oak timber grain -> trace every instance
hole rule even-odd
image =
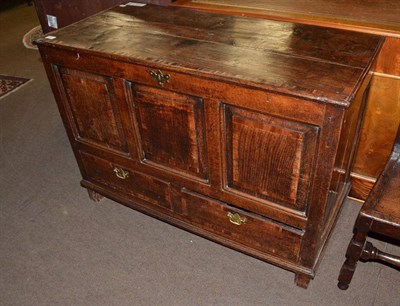
[[[365,114],[364,119],[360,142],[355,160],[353,171],[358,174],[375,178],[377,178],[382,170],[390,153],[395,137],[398,126],[400,122],[400,79],[383,76],[376,74],[373,77],[368,102],[368,107]]]
[[[122,126],[119,113],[114,103],[110,102],[116,97],[113,92],[112,79],[75,70],[61,68],[58,70],[65,92],[65,96],[68,97],[68,105],[70,105],[70,111],[75,123],[75,129],[76,137],[81,141],[94,142],[107,147],[122,151],[127,152],[127,147],[123,133]]]
[[[199,9],[223,13],[257,17],[303,23],[338,28],[353,30],[388,36],[400,37],[400,6],[397,0],[372,0],[368,1],[358,0],[285,0],[281,1],[265,0],[251,0],[247,1],[239,0],[177,0],[172,4],[179,6],[195,9]]]
[[[375,71],[381,73],[387,74],[392,76],[396,76],[400,77],[400,38],[395,38],[387,37],[383,45],[377,60]]]
[[[148,214],[294,272],[299,285],[306,286],[314,275],[335,220],[348,190],[348,174],[357,138],[357,130],[365,99],[360,99],[368,88],[371,66],[382,43],[381,37],[302,25],[300,32],[297,25],[271,21],[249,19],[162,7],[163,19],[159,18],[160,9],[149,5],[142,8],[116,8],[52,33],[56,39],[39,39],[38,44],[62,118],[83,177],[82,186]],[[59,72],[66,69],[79,77],[90,75],[91,80],[107,80],[108,91],[98,91],[107,96],[121,124],[127,152],[107,148],[107,140],[83,141],[75,131],[76,124],[70,110],[71,96],[82,106],[94,104],[84,91],[96,87],[90,82],[75,81],[76,91],[64,91],[64,82]],[[330,186],[337,167],[336,155],[344,143],[347,148],[340,163],[345,166],[345,175],[339,175],[335,187]],[[249,222],[238,226],[228,212],[244,214]],[[83,106],[81,122],[91,122],[97,112],[86,112]],[[256,28],[266,28],[265,39],[249,30],[249,22]],[[92,135],[97,130],[96,125],[85,124],[85,135]],[[161,83],[153,76],[161,70],[169,82]],[[347,127],[343,118],[351,118],[355,122]],[[107,127],[110,111],[102,118]],[[209,30],[216,35],[203,36]],[[322,41],[316,38],[320,35],[326,38]]]
[[[149,203],[170,209],[171,207],[170,184],[153,177],[137,172],[109,161],[81,151],[82,164],[83,162],[85,173],[85,178],[92,180],[121,192],[133,195],[144,200]],[[125,179],[118,178],[114,173],[115,168],[123,169],[129,176]]]
[[[207,157],[204,138],[205,133],[203,100],[200,98],[181,95],[176,93],[132,84],[131,87],[134,95],[135,119],[138,125],[137,134],[139,153],[143,162],[169,168],[170,171],[182,171],[193,177],[197,177],[206,181],[208,178],[208,168]]]
[[[263,22],[250,18],[241,18],[240,20],[215,14],[207,17],[200,12],[185,11],[189,18],[182,18],[181,10],[175,9],[166,16],[162,13],[168,8],[157,8],[158,14],[154,14],[154,10],[148,10],[139,13],[133,10],[128,16],[124,14],[123,21],[119,14],[103,16],[104,22],[116,24],[129,23],[129,31],[142,27],[143,23],[142,19],[145,18],[147,26],[150,26],[149,32],[160,35],[165,33],[189,40],[206,41],[245,48],[283,53],[301,57],[313,58],[330,62],[341,62],[346,61],[346,65],[354,67],[362,67],[367,59],[361,51],[368,43],[370,36],[359,36],[356,41],[351,41],[344,31],[330,31],[320,27],[311,27],[286,23]],[[310,41],[319,41],[324,41],[324,47],[331,48],[332,52],[325,52],[321,45],[310,44]],[[344,44],[342,47],[352,51],[344,53],[333,48],[338,44]],[[115,8],[115,12],[121,12],[123,8]],[[160,30],[160,26],[167,27],[167,30]],[[186,47],[188,43],[183,42],[181,47]],[[285,34],[288,30],[291,34]]]
[[[392,75],[398,76],[400,67],[400,13],[400,6],[396,0],[374,1],[368,2],[356,0],[345,1],[337,0],[328,2],[323,0],[303,1],[286,0],[277,2],[260,0],[245,1],[201,0],[180,0],[173,3],[174,5],[210,11],[280,20],[287,20],[307,24],[313,24],[336,28],[342,28],[354,31],[382,34],[388,36],[378,58],[376,71]],[[389,112],[394,107],[400,105],[400,99],[394,102],[395,94],[391,99],[391,103],[380,103],[380,101],[373,101],[368,103],[367,112],[372,115],[375,111],[375,115],[368,116],[366,120],[370,122],[364,125],[363,134],[370,134],[368,142],[377,143],[386,142],[385,138],[394,139],[395,131],[391,127],[390,132],[378,134],[366,127],[386,122],[392,127],[399,121],[380,115],[379,110],[384,114]],[[363,182],[359,177],[368,176],[376,180],[376,175],[368,167],[364,167],[356,174],[359,178],[352,178],[353,184],[351,193],[353,196],[360,195],[359,199],[365,199],[371,186],[367,179]],[[379,157],[367,160],[369,164],[382,170],[383,165],[390,153],[390,145],[378,147]],[[369,148],[365,147],[366,141],[359,145],[359,153],[357,153],[356,161],[359,165],[365,163],[362,151],[366,152]],[[374,107],[379,102],[380,108],[376,113]],[[383,93],[387,100],[388,95]]]
[[[205,229],[246,245],[251,248],[254,248],[272,255],[281,257],[296,262],[299,255],[302,232],[285,226],[246,212],[230,207],[225,204],[192,192],[188,190],[182,190],[183,196],[182,200],[183,206],[183,214],[187,216],[189,221],[195,225],[199,224]],[[232,224],[227,217],[227,212],[237,213],[242,217],[246,217],[246,222],[241,225]]]
[[[397,127],[400,122],[400,38],[387,37],[378,56],[370,92],[367,104],[367,110],[364,120],[360,143],[357,151],[352,178],[352,190],[350,194],[356,198],[365,200],[379,174],[383,169],[387,159],[390,154]]]
[[[248,247],[219,235],[211,233],[210,231],[205,230],[198,226],[194,226],[185,219],[176,214],[171,214],[166,211],[161,211],[154,209],[141,199],[125,195],[120,193],[110,192],[111,190],[100,185],[92,183],[83,179],[81,182],[82,187],[86,188],[104,196],[113,199],[119,203],[155,218],[188,231],[226,246],[264,261],[269,262],[277,266],[306,277],[310,280],[314,277],[314,272],[310,269],[298,265],[288,260],[281,260],[283,259],[258,250],[249,248]]]
[[[352,188],[349,194],[349,196],[353,198],[362,202],[364,202],[360,199],[367,199],[368,196],[376,180],[374,177],[364,176],[358,174],[353,172],[351,176],[351,182]]]
[[[351,0],[347,1],[337,0],[330,1],[324,0],[301,1],[287,0],[282,1],[260,0],[241,1],[237,0],[230,1],[220,0],[179,0],[171,4],[177,6],[236,15],[242,15],[277,20],[283,20],[328,27],[344,29],[366,33],[373,33],[387,36],[377,61],[375,71],[389,75],[386,77],[399,76],[400,70],[400,4],[395,0],[375,0],[369,1]],[[373,150],[379,154],[373,158],[365,159],[365,152],[370,149],[365,141],[360,144],[356,158],[356,164],[372,165],[372,170],[367,166],[359,168],[352,179],[353,185],[351,192],[352,195],[365,200],[371,185],[368,180],[362,181],[361,177],[371,177],[374,181],[377,176],[376,167],[381,171],[390,153],[391,144],[386,145],[387,139],[393,140],[395,136],[395,131],[398,121],[388,114],[395,108],[400,107],[400,100],[395,92],[392,97],[388,92],[382,92],[384,104],[376,95],[370,98],[367,104],[367,111],[368,115],[363,130],[363,136],[368,135],[368,142],[379,144],[386,143],[382,146],[376,146]],[[376,125],[381,125],[386,122],[390,127],[386,133],[376,133],[373,129],[367,128]],[[380,90],[373,85],[373,92]],[[400,84],[394,84],[395,88],[399,88]],[[374,107],[380,105],[378,109]]]
[[[323,48],[331,48],[340,44],[346,44],[350,41],[352,45],[364,48],[364,52],[354,52],[355,55],[343,60],[341,64],[325,60],[322,56],[316,57],[304,47],[297,46],[298,37],[294,28],[285,26],[278,30],[279,36],[288,37],[286,45],[293,42],[293,48],[304,50],[304,55],[294,57],[287,48],[279,49],[279,45],[272,51],[267,47],[261,49],[257,43],[248,47],[237,46],[233,43],[216,43],[214,36],[198,40],[192,37],[188,38],[179,35],[180,29],[190,27],[190,33],[197,33],[197,26],[192,23],[196,21],[202,23],[204,19],[209,20],[226,18],[224,29],[226,35],[231,32],[240,32],[240,23],[255,23],[255,19],[240,19],[239,24],[228,22],[232,17],[220,15],[210,16],[206,13],[175,8],[161,8],[148,5],[138,14],[133,7],[117,8],[70,26],[67,31],[62,29],[57,32],[56,38],[51,40],[44,39],[40,42],[52,45],[58,45],[62,48],[88,49],[92,52],[101,52],[106,50],[112,58],[128,61],[133,58],[137,61],[144,61],[176,67],[184,71],[194,71],[198,74],[215,75],[222,79],[257,84],[265,89],[298,95],[313,99],[347,104],[358,88],[363,72],[353,60],[358,57],[365,58],[361,63],[369,65],[368,56],[377,52],[377,42],[381,41],[380,37],[370,37],[367,41],[364,35],[352,36],[343,31],[326,29],[326,33],[333,32],[338,34],[332,36],[327,34],[325,40],[321,41],[317,35],[301,37],[303,46],[308,42],[312,49]],[[144,36],[141,26],[131,26],[136,22],[143,25],[142,19],[149,15],[164,14],[165,20],[174,19],[179,27],[157,23],[153,24],[153,18],[145,24],[148,30]],[[258,27],[272,28],[274,32],[279,22],[258,20]],[[107,40],[96,34],[91,34],[91,29],[95,23],[99,32],[107,34]],[[182,25],[178,21],[184,14],[187,21]],[[321,35],[320,28],[306,27],[312,29]],[[129,41],[120,39],[129,35]],[[140,45],[146,41],[146,49]],[[298,74],[303,74],[303,78],[298,78]],[[355,84],[352,88],[345,84]],[[57,36],[63,36],[62,42]],[[184,57],[189,52],[191,57]],[[88,35],[81,35],[84,31]],[[339,57],[334,60],[340,61]]]
[[[226,180],[226,188],[240,192],[244,197],[251,196],[259,198],[271,199],[275,202],[281,202],[290,207],[305,213],[306,209],[309,186],[314,163],[314,159],[319,129],[314,126],[293,122],[227,105],[224,105],[224,146],[227,158],[225,162]]]

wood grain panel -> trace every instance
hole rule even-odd
[[[342,0],[282,0],[280,1],[268,0],[177,0],[174,5],[192,8],[239,15],[260,17],[264,18],[298,22],[345,29],[396,36],[399,37],[400,33],[400,7],[397,0],[352,0],[348,1]]]
[[[248,30],[239,28],[242,19],[234,16],[199,14],[181,9],[175,25],[170,22],[177,10],[165,8],[160,22],[152,22],[160,10],[149,5],[142,8],[112,10],[89,18],[53,33],[56,38],[52,40],[43,38],[38,43],[70,140],[84,179],[82,185],[96,192],[146,213],[297,273],[297,284],[305,286],[313,276],[341,205],[350,186],[345,183],[335,193],[329,190],[345,115],[358,93],[362,94],[372,64],[381,45],[382,38],[351,32],[333,31],[335,35],[307,41],[309,31],[321,34],[321,28],[309,27],[283,49],[265,49],[260,37]],[[96,146],[83,145],[74,138],[67,108],[49,65],[65,66],[111,78],[114,90],[109,96],[118,95],[118,109],[127,113],[122,116],[123,126],[132,156],[113,154]],[[196,26],[212,19],[221,19],[226,27],[217,34],[227,36],[216,39],[198,38],[208,31]],[[161,89],[148,73],[149,69],[170,74],[169,82]],[[267,36],[284,38],[293,34],[293,24]],[[361,41],[368,42],[352,49],[343,37],[353,42]],[[234,220],[228,212],[245,216],[248,222]],[[356,61],[360,67],[355,67],[349,52],[366,61]],[[252,19],[260,27],[272,21]],[[142,26],[132,26],[131,21],[133,14]],[[157,201],[171,203],[173,210],[167,208]],[[236,33],[245,37],[228,42]],[[192,31],[196,37],[190,39],[183,36]],[[133,182],[129,178],[124,171],[131,173]],[[301,48],[311,57],[302,55]],[[106,21],[116,15],[122,17]],[[353,133],[346,131],[349,139]],[[190,31],[184,27],[190,23]],[[183,19],[185,26],[178,24]],[[325,43],[330,47],[324,51]]]
[[[80,152],[80,156],[85,170],[85,179],[89,180],[89,181],[102,184],[112,190],[121,191],[127,194],[131,194],[149,203],[170,209],[171,207],[170,194],[169,183],[142,173],[132,170],[110,161],[84,152]],[[126,173],[128,173],[128,177],[124,179],[117,177],[115,171],[116,168],[122,169]]]
[[[134,98],[135,110],[135,118],[137,123],[140,154],[143,163],[147,163],[167,169],[168,171],[179,172],[183,175],[204,179],[208,178],[207,156],[206,151],[203,100],[199,98],[144,86],[132,84],[132,90]]]
[[[335,169],[333,173],[333,177],[331,179],[331,184],[330,191],[339,192],[339,188],[343,185],[349,182],[355,156],[361,132],[362,122],[366,108],[367,101],[372,79],[372,73],[370,73],[364,81],[362,88],[354,99],[350,107],[345,111],[341,129],[342,130],[335,159]]]
[[[373,207],[374,213],[370,213],[380,219],[384,215],[384,219],[389,223],[397,227],[397,230],[393,229],[391,237],[396,239],[400,239],[400,161],[400,126],[399,124],[394,145],[390,157],[385,167],[383,172],[377,182],[376,186],[373,191],[372,197],[376,196],[377,198],[368,200],[370,200],[362,207],[367,209]]]
[[[159,34],[163,33],[173,36],[184,38],[190,41],[178,43],[177,47],[187,47],[200,41],[208,41],[237,47],[277,52],[302,57],[312,58],[329,62],[341,62],[346,61],[348,66],[361,67],[365,65],[368,58],[364,52],[359,51],[370,45],[370,35],[361,35],[354,39],[350,38],[347,32],[338,30],[328,30],[322,27],[312,27],[305,25],[266,21],[249,18],[236,19],[216,14],[207,14],[207,19],[205,13],[193,11],[184,11],[189,18],[182,18],[183,10],[177,8],[170,12],[167,19],[164,13],[169,9],[157,8],[158,14],[154,14],[154,10],[150,9],[143,11],[139,11],[132,8],[117,8],[110,12],[104,22],[108,24],[129,23],[129,29],[138,33],[145,24],[152,33]],[[345,53],[334,47],[340,44],[344,49],[353,50]],[[163,29],[160,29],[160,24],[163,24]],[[325,52],[328,48],[332,52]],[[195,30],[192,28],[195,22]]]
[[[60,82],[63,89],[64,99],[66,100],[74,123],[75,137],[80,141],[94,144],[109,148],[127,152],[127,147],[121,124],[121,120],[115,100],[116,99],[113,86],[113,82],[111,78],[70,69],[64,68],[59,69]]]
[[[372,177],[364,176],[358,174],[353,172],[351,175],[351,182],[352,188],[349,194],[349,196],[356,198],[354,199],[362,200],[366,200],[375,183],[376,179]]]
[[[296,262],[300,251],[300,247],[302,232],[293,228],[280,224],[254,214],[248,213],[227,205],[226,204],[187,190],[183,188],[182,193],[183,213],[193,224],[224,237],[226,237],[240,243],[273,255],[292,260]],[[246,222],[239,226],[231,223],[227,215],[228,212],[237,213],[242,217],[246,217]]]
[[[400,76],[400,38],[395,38],[387,37],[383,45],[378,57],[375,70],[377,72],[383,73],[395,76]]]
[[[226,154],[225,177],[226,188],[236,190],[246,195],[261,199],[277,201],[297,210],[305,211],[314,161],[318,131],[317,127],[278,118],[226,105],[224,106],[224,137]]]
[[[242,31],[235,25],[250,22],[257,28],[279,28],[280,23],[268,20],[254,19],[247,21],[229,16],[216,14],[212,15],[201,12],[177,8],[173,9],[148,5],[142,8],[117,8],[84,20],[65,29],[61,29],[55,33],[57,37],[49,41],[44,38],[40,42],[55,45],[61,45],[65,48],[89,49],[93,54],[107,51],[108,57],[129,62],[134,58],[134,63],[162,65],[205,77],[217,77],[221,80],[241,83],[283,93],[326,102],[348,104],[358,88],[359,82],[363,77],[363,67],[372,64],[372,60],[378,51],[382,38],[370,36],[344,31],[305,26],[300,31],[294,31],[295,25],[281,27],[276,35],[271,31],[257,39],[258,34],[247,29],[246,46],[236,45],[236,39],[221,42],[217,41],[221,34],[208,36],[199,39],[181,36],[181,32],[197,33],[206,19],[216,20],[216,24],[210,24],[204,33],[221,23],[224,35],[229,36],[236,32],[238,37]],[[166,22],[153,22],[154,16],[162,14],[165,20],[173,19],[176,25],[172,26]],[[268,36],[273,38],[267,48],[259,48],[259,39],[268,41]],[[323,50],[336,50],[338,45],[347,45],[339,52],[333,51],[333,56]],[[353,46],[358,51],[354,52],[358,56],[345,56]],[[108,35],[94,35],[92,29],[95,23],[98,32]],[[274,49],[277,37],[285,42]],[[306,34],[315,31],[318,35]],[[336,32],[332,36],[329,31]],[[188,20],[193,20],[188,26]],[[186,21],[179,24],[180,20]]]
[[[290,21],[303,24],[313,24],[361,32],[382,34],[387,36],[376,65],[377,72],[396,76],[400,76],[400,6],[397,0],[373,0],[369,1],[355,0],[346,1],[338,0],[285,0],[281,1],[263,0],[252,0],[248,1],[234,0],[227,1],[223,0],[177,0],[173,5],[230,14],[243,15],[269,19]],[[382,93],[382,98],[374,94],[375,101],[369,101],[367,123],[363,129],[364,137],[359,147],[357,160],[358,168],[352,177],[353,184],[351,194],[361,199],[365,199],[372,186],[370,181],[376,179],[376,175],[372,176],[372,172],[377,173],[381,171],[388,155],[390,146],[387,142],[388,138],[393,139],[395,132],[394,127],[398,121],[393,115],[398,115],[397,110],[392,113],[386,110],[396,108],[399,102],[394,99],[399,99],[394,87]],[[375,124],[383,127],[385,121],[390,128],[385,132],[379,127],[380,133],[366,127],[373,128]],[[365,154],[369,150],[385,152],[376,155],[372,154],[367,158]],[[375,111],[373,107],[378,105],[382,106]],[[389,97],[390,92],[394,93],[394,97]],[[373,172],[367,165],[372,164]],[[372,88],[376,93],[380,88]],[[372,144],[372,148],[367,147],[367,145]]]
[[[366,176],[377,178],[382,170],[390,154],[400,120],[400,79],[387,77],[379,75],[374,75],[372,81],[370,92],[363,124],[359,146],[356,154],[353,172]]]

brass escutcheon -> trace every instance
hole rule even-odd
[[[161,70],[159,70],[156,72],[149,70],[147,70],[147,71],[152,78],[156,81],[161,88],[163,88],[167,82],[168,84],[171,78],[169,74],[164,75]]]
[[[242,217],[237,213],[227,212],[227,216],[228,216],[230,222],[234,224],[239,226],[247,222],[247,218],[246,217]]]
[[[115,167],[113,171],[114,171],[117,177],[121,179],[127,179],[129,176],[129,172],[117,167]]]

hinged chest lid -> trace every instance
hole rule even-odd
[[[52,32],[53,39],[42,38],[37,41],[39,46],[50,46],[82,52],[133,63],[144,64],[209,78],[232,82],[305,98],[347,106],[352,100],[375,59],[383,40],[380,36],[292,23],[217,14],[181,8],[146,5],[142,7],[117,7],[93,16],[62,29]]]

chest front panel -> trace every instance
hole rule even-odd
[[[112,78],[93,73],[89,73],[63,67],[55,68],[59,73],[59,85],[62,89],[62,94],[72,122],[72,126],[76,137],[79,141],[98,145],[102,147],[120,151],[127,152],[127,147],[118,108],[118,103],[115,96]]]
[[[133,95],[134,111],[133,115],[137,129],[137,136],[139,152],[140,157],[143,163],[152,165],[161,169],[204,181],[208,179],[206,146],[205,139],[204,110],[204,104],[202,98],[179,94],[174,92],[138,85],[131,85]]]
[[[224,166],[225,180],[225,188],[239,193],[245,197],[250,197],[259,201],[264,199],[273,201],[300,211],[305,211],[316,152],[319,128],[305,123],[297,122],[253,111],[245,110],[234,106],[224,105],[222,140],[226,158]]]

